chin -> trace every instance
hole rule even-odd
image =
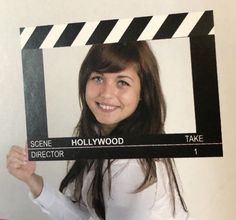
[[[118,123],[114,122],[106,121],[98,121],[99,123],[105,126],[109,126],[107,127],[113,126]]]

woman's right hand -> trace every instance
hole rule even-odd
[[[25,148],[19,146],[13,145],[15,146],[12,146],[8,154],[7,155],[7,167],[10,174],[11,174],[20,180],[26,183],[28,182],[34,173],[36,169],[36,163],[33,161],[28,161],[27,157],[27,153]]]
[[[42,177],[36,174],[35,175],[36,167],[36,162],[34,161],[28,161],[26,149],[22,147],[14,145],[15,146],[12,146],[8,154],[7,155],[7,168],[10,174],[11,174],[28,185],[29,188],[35,197],[36,197],[41,193],[43,186],[43,181]]]

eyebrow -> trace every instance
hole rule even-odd
[[[131,76],[125,75],[118,75],[117,78],[120,79],[127,78],[134,82],[134,80]],[[102,75],[105,76],[103,75],[108,74],[106,73],[92,72],[91,75],[94,74]],[[116,74],[115,72],[114,74]]]
[[[116,77],[120,79],[127,78],[133,81],[134,83],[134,79],[131,77],[127,75],[119,75]]]

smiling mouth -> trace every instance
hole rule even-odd
[[[97,106],[101,109],[105,111],[112,111],[118,108],[118,106],[110,105],[102,103],[100,103],[96,102]]]

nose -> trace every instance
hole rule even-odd
[[[100,92],[101,97],[106,98],[112,98],[116,93],[116,88],[113,83],[106,81],[102,84]]]

